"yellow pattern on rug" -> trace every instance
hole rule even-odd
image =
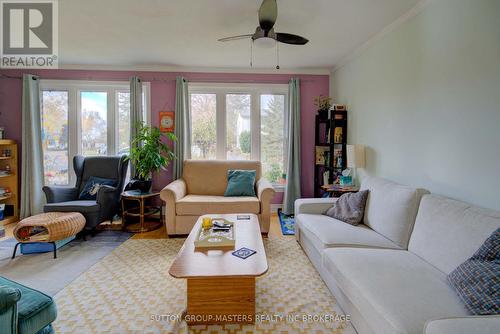
[[[249,333],[343,333],[346,328],[353,329],[346,321],[337,321],[336,317],[342,314],[330,292],[297,243],[294,238],[264,239],[269,266],[269,272],[256,281],[256,311],[260,320],[255,325],[193,326],[188,327],[184,322],[179,320],[186,303],[186,284],[184,280],[176,279],[169,276],[168,271],[171,264],[185,239],[128,240],[66,287],[55,296],[58,312],[58,316],[54,326],[57,333]],[[303,315],[309,316],[324,317],[303,321]]]

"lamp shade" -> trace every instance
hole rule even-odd
[[[365,149],[364,145],[347,145],[346,149],[347,157],[347,167],[350,168],[364,168],[365,166]]]

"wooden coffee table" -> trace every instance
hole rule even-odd
[[[249,215],[251,220],[237,220],[237,214],[227,214],[225,215],[206,215],[199,218],[170,268],[169,273],[172,277],[187,279],[187,305],[185,320],[189,324],[255,323],[255,278],[267,272],[268,266],[257,215]],[[236,245],[234,249],[199,251],[195,250],[194,241],[201,224],[201,219],[208,216],[214,218],[224,218],[235,224]],[[243,247],[253,249],[257,253],[245,259],[238,258],[230,253]]]

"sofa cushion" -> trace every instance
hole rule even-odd
[[[238,197],[210,196],[200,195],[187,195],[176,202],[176,215],[196,215],[211,214],[242,213],[247,213],[260,214],[260,203],[257,197],[248,197],[244,196]]]
[[[227,173],[227,178],[228,182],[226,190],[224,196],[228,197],[241,196],[256,196],[255,191],[255,186],[256,178],[255,180],[256,170],[229,170]]]
[[[458,318],[450,318],[434,320],[427,323],[424,334],[472,334],[470,333],[479,334],[498,334],[500,326],[500,317],[491,316],[468,316],[470,317]]]
[[[489,315],[500,314],[500,227],[491,235],[474,255],[459,266],[448,275],[448,280],[471,313],[477,315]]]
[[[493,231],[500,227],[500,212],[476,207],[466,203],[435,195],[425,195],[422,199],[409,245],[409,250],[421,257],[445,273],[448,274],[476,252]]]
[[[17,302],[18,314],[18,327],[19,333],[35,333],[44,328],[55,320],[57,315],[56,306],[52,298],[38,291],[25,286],[2,277],[0,277],[0,285],[9,286],[20,290],[21,294],[21,299]]]
[[[364,223],[377,232],[383,235],[397,244],[401,247],[406,249],[413,227],[422,195],[429,192],[423,190],[410,187],[379,178],[366,176],[362,181],[361,190],[370,190],[365,208]]]
[[[248,161],[214,160],[184,160],[183,171],[183,177],[182,177],[186,184],[188,194],[203,195],[210,195],[223,196],[227,186],[227,174],[228,170],[255,170],[256,174],[255,179],[258,180],[261,178],[261,163],[258,161]]]
[[[354,226],[324,215],[306,214],[300,214],[295,217],[297,226],[301,229],[301,233],[305,233],[311,240],[314,246],[320,251],[325,248],[334,247],[363,247],[386,248],[392,248],[399,249],[399,246],[366,226],[361,224],[361,225]]]
[[[368,194],[368,190],[364,190],[356,193],[348,193],[341,195],[339,199],[335,202],[331,208],[326,211],[325,215],[339,220],[346,223],[353,225],[357,225],[362,222],[367,198]]]
[[[414,254],[404,250],[345,248],[332,248],[324,251],[323,264],[340,289],[363,315],[375,333],[422,333],[426,322],[433,319],[448,317],[467,316],[467,311],[456,294],[446,281],[447,276]]]

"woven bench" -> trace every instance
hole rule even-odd
[[[54,258],[56,258],[57,242],[74,236],[84,228],[86,220],[82,214],[77,212],[49,212],[36,215],[23,219],[18,223],[13,232],[14,236],[18,242],[15,246],[12,258],[15,258],[17,248],[19,244],[36,243],[51,243],[53,246]]]

